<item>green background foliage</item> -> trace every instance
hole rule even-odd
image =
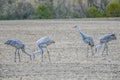
[[[106,16],[111,17],[120,17],[120,3],[117,1],[112,1],[114,2],[110,2],[106,7]]]
[[[88,10],[88,17],[94,18],[103,17],[103,14],[95,7],[89,7]]]
[[[40,4],[36,9],[35,14],[36,12],[36,18],[43,19],[48,19],[52,18],[52,12],[48,6],[44,4]]]
[[[83,2],[83,0],[78,0],[77,3],[74,3],[75,1],[73,3],[69,3],[69,1],[61,0],[36,0],[34,1],[38,1],[34,4],[28,0],[29,1],[21,0],[0,0],[0,20],[6,20],[23,19],[62,19],[79,18],[92,18],[109,17],[120,17],[120,0],[102,0],[98,1],[92,0],[86,0],[86,2]]]

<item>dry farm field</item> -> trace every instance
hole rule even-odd
[[[65,20],[56,20],[52,19],[54,20],[16,20],[4,21],[0,21],[0,80],[120,80],[120,21],[118,20],[110,19],[85,19]],[[21,58],[21,62],[18,61],[18,56],[16,64],[14,61],[14,56],[15,48],[5,45],[4,42],[8,39],[15,38],[23,40],[25,44],[26,50],[30,52],[32,56],[34,51],[38,49],[38,46],[36,45],[36,41],[43,36],[48,36],[55,40],[55,44],[50,45],[48,48],[50,52],[51,62],[52,60],[51,64],[49,61],[48,56],[45,49],[44,56],[44,60],[45,61],[41,62],[41,54],[38,54],[35,60],[30,61],[28,57],[21,51],[20,52]],[[116,34],[117,40],[112,41],[108,43],[109,47],[109,55],[107,56],[102,56],[102,48],[99,52],[94,54],[94,56],[93,57],[89,51],[89,55],[88,59],[86,56],[87,50],[86,52],[87,45],[84,43],[76,30],[71,27],[75,26],[76,25],[80,26],[81,31],[93,37],[96,45],[99,43],[99,37],[104,34],[111,33],[112,33]]]

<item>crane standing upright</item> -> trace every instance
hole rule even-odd
[[[24,43],[20,40],[16,39],[9,39],[3,44],[9,45],[15,48],[16,49],[15,52],[14,62],[16,62],[16,54],[18,51],[19,62],[21,62],[20,56],[19,49],[21,49],[23,53],[24,53],[31,58],[29,59],[32,60],[31,57],[30,53],[26,51],[25,52],[25,47]]]
[[[95,50],[97,53],[98,51],[103,45],[104,43],[104,48],[102,52],[102,56],[104,52],[106,49],[106,53],[108,56],[108,47],[107,43],[113,40],[116,40],[116,35],[114,34],[106,34],[104,35],[99,38],[100,42],[96,47]]]
[[[79,27],[80,26],[75,26],[72,28],[74,28],[79,32],[81,37],[82,37],[82,39],[87,45],[87,56],[88,58],[88,54],[89,46],[90,46],[92,54],[93,56],[94,54],[93,50],[94,42],[93,38],[91,36],[87,35],[82,32],[81,31]]]
[[[56,42],[47,36],[46,36],[44,37],[43,37],[36,41],[37,44],[39,48],[39,50],[35,51],[33,55],[33,60],[38,53],[42,53],[41,60],[42,58],[42,63],[43,61],[43,52],[44,54],[43,48],[46,48],[48,54],[49,60],[50,61],[51,61],[49,52],[47,46],[51,45],[51,44]]]

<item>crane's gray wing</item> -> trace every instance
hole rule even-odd
[[[50,38],[47,36],[46,36],[40,39],[36,42],[38,46],[39,45],[51,45],[49,44],[56,42],[54,41]]]
[[[17,39],[10,39],[6,41],[5,44],[10,45],[14,47],[19,48],[23,47],[24,44],[22,43],[23,42]]]
[[[86,37],[84,40],[84,42],[92,46],[94,46],[94,41],[92,37]]]
[[[105,43],[111,41],[112,40],[116,40],[116,36],[112,34],[106,34],[104,35],[99,38],[101,43]]]
[[[89,45],[94,46],[94,41],[92,37],[89,37]]]

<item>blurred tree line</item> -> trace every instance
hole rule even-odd
[[[94,0],[86,0],[86,2],[83,0],[74,0],[71,2],[67,2],[67,0],[56,0],[56,2],[53,1],[55,0],[32,0],[36,3],[34,4],[30,3],[29,1],[23,0],[0,0],[0,19],[3,20],[7,20],[24,19],[58,19],[63,18],[61,19],[70,18],[90,18],[107,17],[120,17],[120,0],[98,0],[100,1]]]

